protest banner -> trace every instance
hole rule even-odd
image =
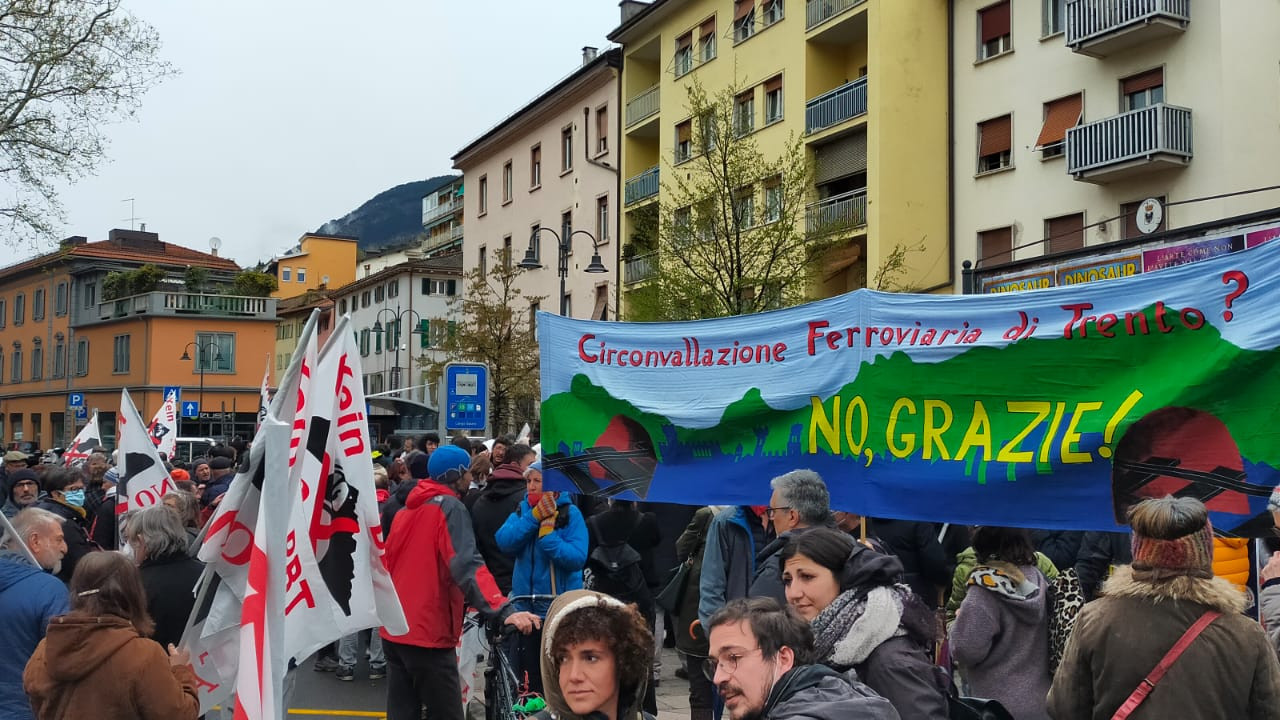
[[[875,517],[1057,529],[1110,530],[1138,498],[1175,493],[1205,500],[1219,533],[1256,537],[1272,526],[1265,499],[1280,478],[1280,432],[1274,420],[1275,397],[1280,397],[1280,313],[1280,244],[1267,243],[1251,249],[1150,273],[1086,284],[981,296],[886,294],[867,290],[766,314],[682,323],[606,323],[539,314],[544,468],[549,486],[608,496],[696,504],[763,504],[770,495],[769,479],[793,469],[810,468],[826,478],[834,507]]]
[[[63,455],[64,464],[69,467],[80,461],[87,459],[94,449],[102,447],[101,438],[98,421],[98,413],[95,411],[90,419],[73,440]]]
[[[148,507],[159,503],[164,494],[176,488],[167,470],[147,426],[143,422],[126,388],[122,388],[117,427],[119,442],[118,464],[120,472],[117,494],[116,515]]]
[[[172,459],[175,450],[178,433],[177,423],[178,423],[177,391],[173,390],[165,396],[160,407],[147,428],[148,433],[158,452],[166,459]]]

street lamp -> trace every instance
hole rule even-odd
[[[390,308],[382,308],[376,317],[372,332],[381,335],[384,331],[384,327],[381,322],[382,313],[390,313],[396,326],[400,328],[402,320],[405,315],[411,315],[416,318],[419,326],[421,322],[421,317],[419,313],[411,308],[400,310],[398,305],[395,311]],[[399,390],[399,357],[401,333],[397,333],[396,339],[395,354],[392,377],[393,390]],[[390,322],[385,329],[389,330]],[[410,362],[409,370],[413,369]],[[410,335],[414,332],[410,329]]]
[[[182,361],[188,361],[193,360],[188,352],[191,347],[196,347],[199,356],[205,356],[209,348],[213,348],[213,358],[208,358],[203,362],[197,360],[198,369],[200,374],[199,405],[197,416],[197,436],[203,436],[202,420],[200,414],[205,406],[203,401],[204,379],[206,368],[209,362],[222,359],[216,342],[212,340],[203,344],[193,341],[188,343],[180,359]]]
[[[530,245],[524,258],[517,266],[523,269],[539,269],[543,266],[538,261],[538,256],[534,249],[533,244],[540,232],[549,232],[557,239],[558,255],[558,273],[560,281],[560,293],[559,314],[563,317],[566,313],[566,297],[565,293],[571,240],[575,235],[582,234],[590,238],[593,244],[593,256],[584,271],[590,273],[605,273],[609,270],[604,266],[598,251],[599,243],[593,235],[585,230],[574,230],[563,238],[550,227],[537,227],[531,234]]]

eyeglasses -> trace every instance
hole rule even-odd
[[[767,518],[772,519],[775,513],[779,511],[787,510],[791,510],[793,508],[790,506],[779,506],[777,507],[767,507],[765,510]]]
[[[708,680],[714,681],[718,668],[722,666],[728,674],[732,675],[736,670],[741,659],[752,653],[762,651],[758,646],[757,648],[741,652],[730,652],[720,658],[707,658],[703,663],[703,670],[705,675]]]

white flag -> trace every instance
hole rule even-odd
[[[176,441],[178,434],[178,420],[177,391],[173,390],[164,398],[162,403],[147,429],[153,443],[160,454],[166,459],[171,459],[176,449]]]
[[[122,390],[117,429],[119,444],[119,465],[121,469],[117,493],[116,514],[148,507],[159,503],[165,493],[177,489],[164,466],[161,457],[137,411],[126,388]]]
[[[260,392],[260,404],[257,422],[255,428],[255,434],[265,420],[270,402],[269,393],[269,385],[271,356],[268,355]]]
[[[64,452],[63,458],[65,466],[72,466],[78,461],[87,459],[94,449],[102,447],[101,438],[98,422],[98,414],[96,410],[89,421],[74,439],[70,447]]]

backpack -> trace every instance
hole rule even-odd
[[[621,541],[606,544],[602,543],[592,550],[588,557],[586,565],[589,589],[609,595],[625,603],[635,603],[645,615],[652,610],[653,598],[643,571],[641,555],[626,542],[639,523],[638,517],[624,533],[618,533]]]

